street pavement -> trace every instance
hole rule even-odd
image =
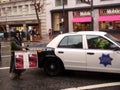
[[[37,69],[33,69],[27,70],[26,71],[24,74],[24,77],[26,80],[22,81],[21,80],[17,80],[13,81],[15,80],[10,80],[9,75],[9,67],[10,63],[11,55],[9,48],[10,46],[10,42],[8,41],[2,41],[1,44],[1,54],[0,69],[0,90],[41,90],[39,87],[39,85],[35,85],[37,86],[31,84],[32,81],[33,81],[33,84],[35,81],[34,82],[35,79],[36,78],[35,75],[31,74],[28,73],[37,73],[36,72]],[[48,36],[47,38],[43,38],[42,40],[35,41],[29,42],[31,41],[25,41],[25,45],[29,45],[29,47],[36,46],[45,46],[51,39],[50,40]],[[30,84],[29,82],[30,78],[31,80]],[[25,75],[26,74],[27,72],[27,75]],[[33,80],[32,79],[34,79],[34,80]]]
[[[112,82],[116,82],[111,84],[119,83],[120,80],[118,75],[116,74],[107,75],[102,73],[96,73],[96,76],[95,73],[90,74],[92,73],[76,72],[71,72],[62,76],[54,77],[50,77],[46,75],[45,74],[43,70],[43,69],[36,68],[34,69],[27,69],[23,75],[24,80],[11,80],[9,77],[9,72],[10,54],[9,47],[10,43],[8,42],[1,42],[2,46],[2,51],[1,49],[2,55],[2,59],[0,63],[0,90],[62,90],[80,90],[79,88],[85,88],[89,85],[91,85],[92,88],[94,84],[95,85],[98,84],[97,86],[101,87],[101,83],[107,83],[103,85],[107,85]],[[47,44],[51,39],[47,38],[44,38],[44,39],[34,42],[36,41],[30,42],[25,42],[26,45],[33,46],[43,46]],[[95,89],[88,89],[91,90],[120,90],[120,86],[118,85],[118,86],[114,87],[116,86],[111,87]],[[85,89],[84,89],[82,90],[87,90]],[[84,86],[86,87],[81,87]],[[76,86],[77,88],[75,88]]]

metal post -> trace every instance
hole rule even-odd
[[[0,62],[2,60],[1,57],[1,40],[0,43]]]
[[[62,24],[62,33],[66,32],[64,31],[65,23],[65,18],[64,20],[65,16],[64,5],[64,0],[61,0],[62,10],[62,20],[61,18]]]
[[[92,21],[91,26],[91,30],[94,31],[94,16],[92,15],[94,15],[93,11],[94,9],[93,4],[93,0],[91,0],[91,17]]]

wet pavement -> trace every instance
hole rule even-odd
[[[9,71],[10,55],[9,46],[9,42],[2,42],[2,50],[1,48],[2,56],[2,61],[0,63],[0,90],[59,90],[67,88],[76,87],[91,85],[103,83],[115,82],[119,82],[120,80],[118,75],[116,74],[112,74],[96,73],[77,72],[71,72],[66,74],[62,76],[52,77],[47,76],[44,72],[43,69],[36,68],[34,69],[28,69],[24,72],[23,76],[23,80],[17,80],[19,79],[13,80],[12,81],[9,77]],[[47,41],[46,39],[43,41],[29,42],[25,42],[26,45],[33,46],[44,46],[49,42],[49,38]],[[96,90],[120,90],[120,86],[115,86],[117,87],[112,87],[97,89],[93,89]]]
[[[1,54],[0,69],[0,90],[44,90],[39,88],[42,88],[38,85],[33,84],[35,85],[31,85],[36,82],[36,83],[41,81],[38,79],[37,78],[35,75],[36,71],[38,68],[36,69],[30,69],[29,71],[29,69],[25,71],[25,73],[23,75],[25,79],[26,80],[11,80],[9,77],[10,73],[9,75],[9,68],[11,56],[10,49],[9,51],[10,42],[9,41],[5,42],[1,42]],[[46,46],[46,44],[51,40],[47,39],[43,39],[45,40],[38,41],[28,42],[30,41],[26,42],[25,41],[25,45],[29,45],[29,47],[36,46]]]

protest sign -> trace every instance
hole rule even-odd
[[[37,68],[38,66],[38,60],[37,51],[25,51],[27,52],[21,51],[15,51],[15,63],[16,69],[24,69],[33,68]]]

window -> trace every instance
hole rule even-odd
[[[60,22],[60,14],[58,13],[53,13],[53,30],[55,31],[59,31],[60,29],[60,24],[59,26]]]
[[[82,44],[82,36],[76,35],[72,36],[68,36],[63,39],[60,43],[58,47],[63,48],[82,48],[83,47]]]
[[[28,14],[29,10],[29,9],[28,5],[25,5],[24,12],[24,14]]]
[[[33,4],[30,5],[31,9],[30,13],[34,13],[33,12],[35,13],[35,8]]]
[[[106,39],[100,36],[93,35],[89,35],[87,36],[88,48],[91,49],[104,49],[102,50],[107,49],[114,49],[114,47],[117,47],[115,45]]]
[[[18,11],[19,15],[24,13],[23,12],[22,6],[18,6],[19,12]]]
[[[7,11],[8,16],[12,14],[12,10],[10,6],[9,8],[8,6]]]
[[[111,1],[109,0],[100,0],[103,1]]]
[[[64,5],[67,5],[67,0],[55,0],[55,6],[62,6],[62,1],[64,1]]]
[[[14,15],[17,15],[17,6],[15,6],[14,5],[13,10]]]
[[[2,9],[1,13],[2,11],[1,15],[3,16],[7,15],[6,14],[5,8],[2,8]]]
[[[90,3],[92,1],[90,0],[76,0],[76,4],[85,3]]]

